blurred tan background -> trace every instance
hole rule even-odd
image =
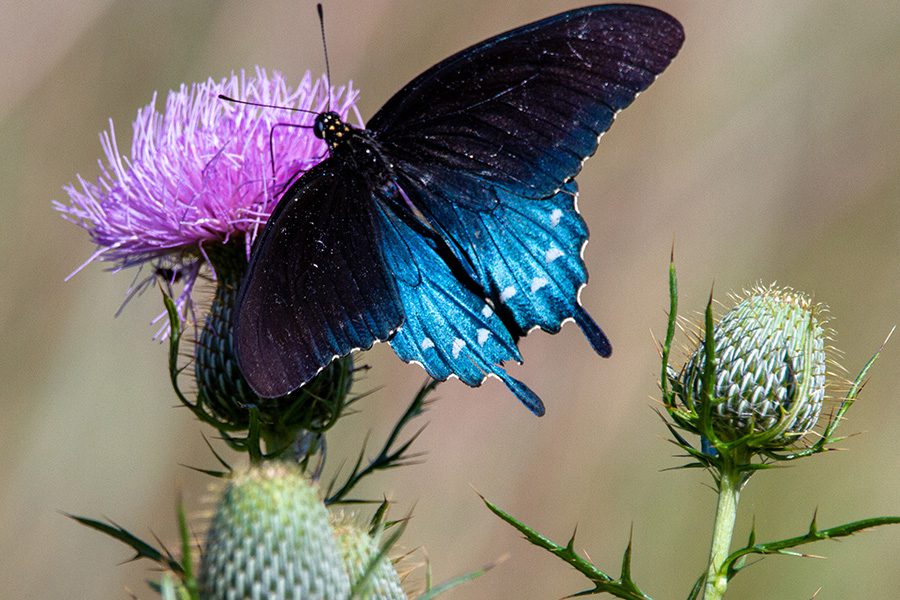
[[[581,297],[616,346],[612,360],[599,360],[571,325],[556,337],[536,332],[522,343],[526,365],[511,370],[544,397],[548,416],[536,420],[496,381],[474,391],[454,381],[443,386],[418,447],[429,452],[426,463],[372,478],[363,489],[373,497],[385,492],[416,514],[403,541],[426,549],[438,581],[466,572],[509,553],[509,559],[481,579],[446,595],[448,599],[546,600],[584,589],[584,579],[559,561],[527,544],[481,505],[471,487],[561,542],[578,523],[579,547],[615,575],[633,525],[635,579],[658,599],[684,597],[705,562],[715,498],[701,472],[662,472],[679,463],[653,410],[658,362],[650,332],[664,333],[667,255],[675,238],[684,312],[700,310],[714,280],[717,298],[759,281],[793,285],[830,304],[844,365],[855,373],[900,318],[900,4],[894,2],[772,1],[740,2],[652,2],[682,20],[688,41],[673,65],[618,121],[580,177],[582,211],[593,233],[586,254],[592,281]],[[200,435],[211,433],[174,405],[166,379],[165,348],[151,341],[150,319],[161,309],[157,293],[146,293],[113,319],[132,274],[111,275],[95,264],[66,284],[62,279],[93,251],[84,232],[58,218],[49,205],[77,175],[96,177],[100,131],[114,118],[121,148],[129,148],[131,119],[154,92],[259,64],[299,80],[304,70],[323,71],[318,28],[312,2],[149,2],[48,0],[32,4],[0,2],[0,257],[0,597],[109,599],[154,596],[144,584],[149,564],[116,565],[130,556],[126,548],[67,520],[59,511],[113,519],[137,533],[174,542],[174,506],[180,493],[192,511],[198,508],[208,480],[178,465],[216,466]],[[744,496],[737,537],[744,540],[754,516],[761,539],[802,533],[817,507],[821,526],[869,516],[900,513],[900,339],[888,346],[845,431],[864,432],[844,443],[849,452],[828,454],[754,479]],[[415,74],[469,43],[577,4],[576,2],[408,1],[326,2],[329,50],[335,82],[352,79],[362,91],[360,109],[366,118]],[[892,598],[900,597],[900,528],[807,548],[827,561],[772,556],[743,574],[733,583],[731,599],[812,598]],[[367,429],[379,442],[424,376],[380,347],[364,358],[374,367],[363,387],[385,386],[331,438],[332,466],[355,454]]]

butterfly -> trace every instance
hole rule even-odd
[[[327,143],[329,157],[303,174],[286,190],[256,243],[237,299],[234,337],[237,362],[250,386],[262,397],[279,397],[303,385],[336,358],[387,340],[401,360],[420,364],[431,377],[442,381],[453,375],[472,387],[495,375],[536,415],[545,413],[540,397],[501,367],[505,360],[522,361],[516,342],[535,327],[555,334],[566,320],[574,320],[599,356],[611,355],[610,341],[581,305],[578,296],[588,277],[581,254],[589,233],[576,208],[577,185],[574,179],[617,114],[654,81],[679,51],[685,34],[676,19],[654,8],[607,4],[572,10],[502,33],[447,58],[412,80],[389,100],[362,129],[352,126],[331,111],[316,115],[313,133]]]

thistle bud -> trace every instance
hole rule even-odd
[[[724,315],[714,329],[716,365],[710,414],[712,429],[723,442],[745,439],[751,448],[780,448],[792,444],[816,426],[825,395],[826,360],[823,309],[792,289],[771,288],[755,290]],[[684,404],[693,405],[698,413],[704,414],[703,377],[706,358],[704,344],[699,345],[681,372],[681,393]]]
[[[254,393],[240,371],[236,361],[233,337],[234,309],[240,285],[248,265],[242,244],[212,246],[207,253],[216,273],[216,290],[195,350],[195,374],[198,390],[198,402],[222,422],[233,428],[246,428],[249,424],[249,407],[255,407],[260,417],[263,437],[267,439],[293,437],[293,433],[306,429],[318,430],[327,428],[341,415],[349,394],[352,381],[353,362],[350,356],[335,360],[304,386],[284,396],[275,398],[261,398]]]
[[[225,600],[234,598],[288,600],[329,600],[349,597],[350,585],[330,523],[328,511],[319,497],[316,486],[307,479],[296,465],[278,462],[267,462],[233,477],[226,488],[217,508],[201,560],[199,583],[203,600]]]
[[[335,534],[343,559],[345,569],[354,585],[365,575],[368,567],[381,551],[379,547],[378,538],[372,536],[353,522],[340,521],[334,526]],[[387,556],[382,556],[362,587],[359,597],[362,600],[406,600],[407,596],[403,590],[399,576],[394,566]]]
[[[208,252],[216,273],[216,290],[195,350],[195,377],[204,402],[215,415],[227,422],[246,426],[248,420],[246,407],[257,404],[258,399],[244,379],[236,362],[232,337],[233,311],[241,280],[246,270],[247,262],[238,245],[215,247]]]

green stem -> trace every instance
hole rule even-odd
[[[740,468],[742,461],[723,460],[718,487],[719,496],[710,553],[709,564],[705,582],[703,600],[718,600],[723,598],[728,584],[728,572],[721,568],[729,554],[735,525],[740,492],[747,479],[746,473]]]
[[[260,436],[265,443],[266,451],[267,454],[278,454],[279,457],[296,442],[298,432],[293,430],[289,431],[283,429],[269,428],[264,427],[260,432]]]

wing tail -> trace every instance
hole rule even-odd
[[[494,373],[509,389],[534,415],[539,417],[545,415],[545,408],[540,398],[529,388],[525,384],[511,376],[500,368]]]
[[[579,304],[576,309],[573,316],[576,323],[582,331],[590,344],[597,354],[605,358],[611,357],[612,347],[610,342],[605,334],[583,307]]]

